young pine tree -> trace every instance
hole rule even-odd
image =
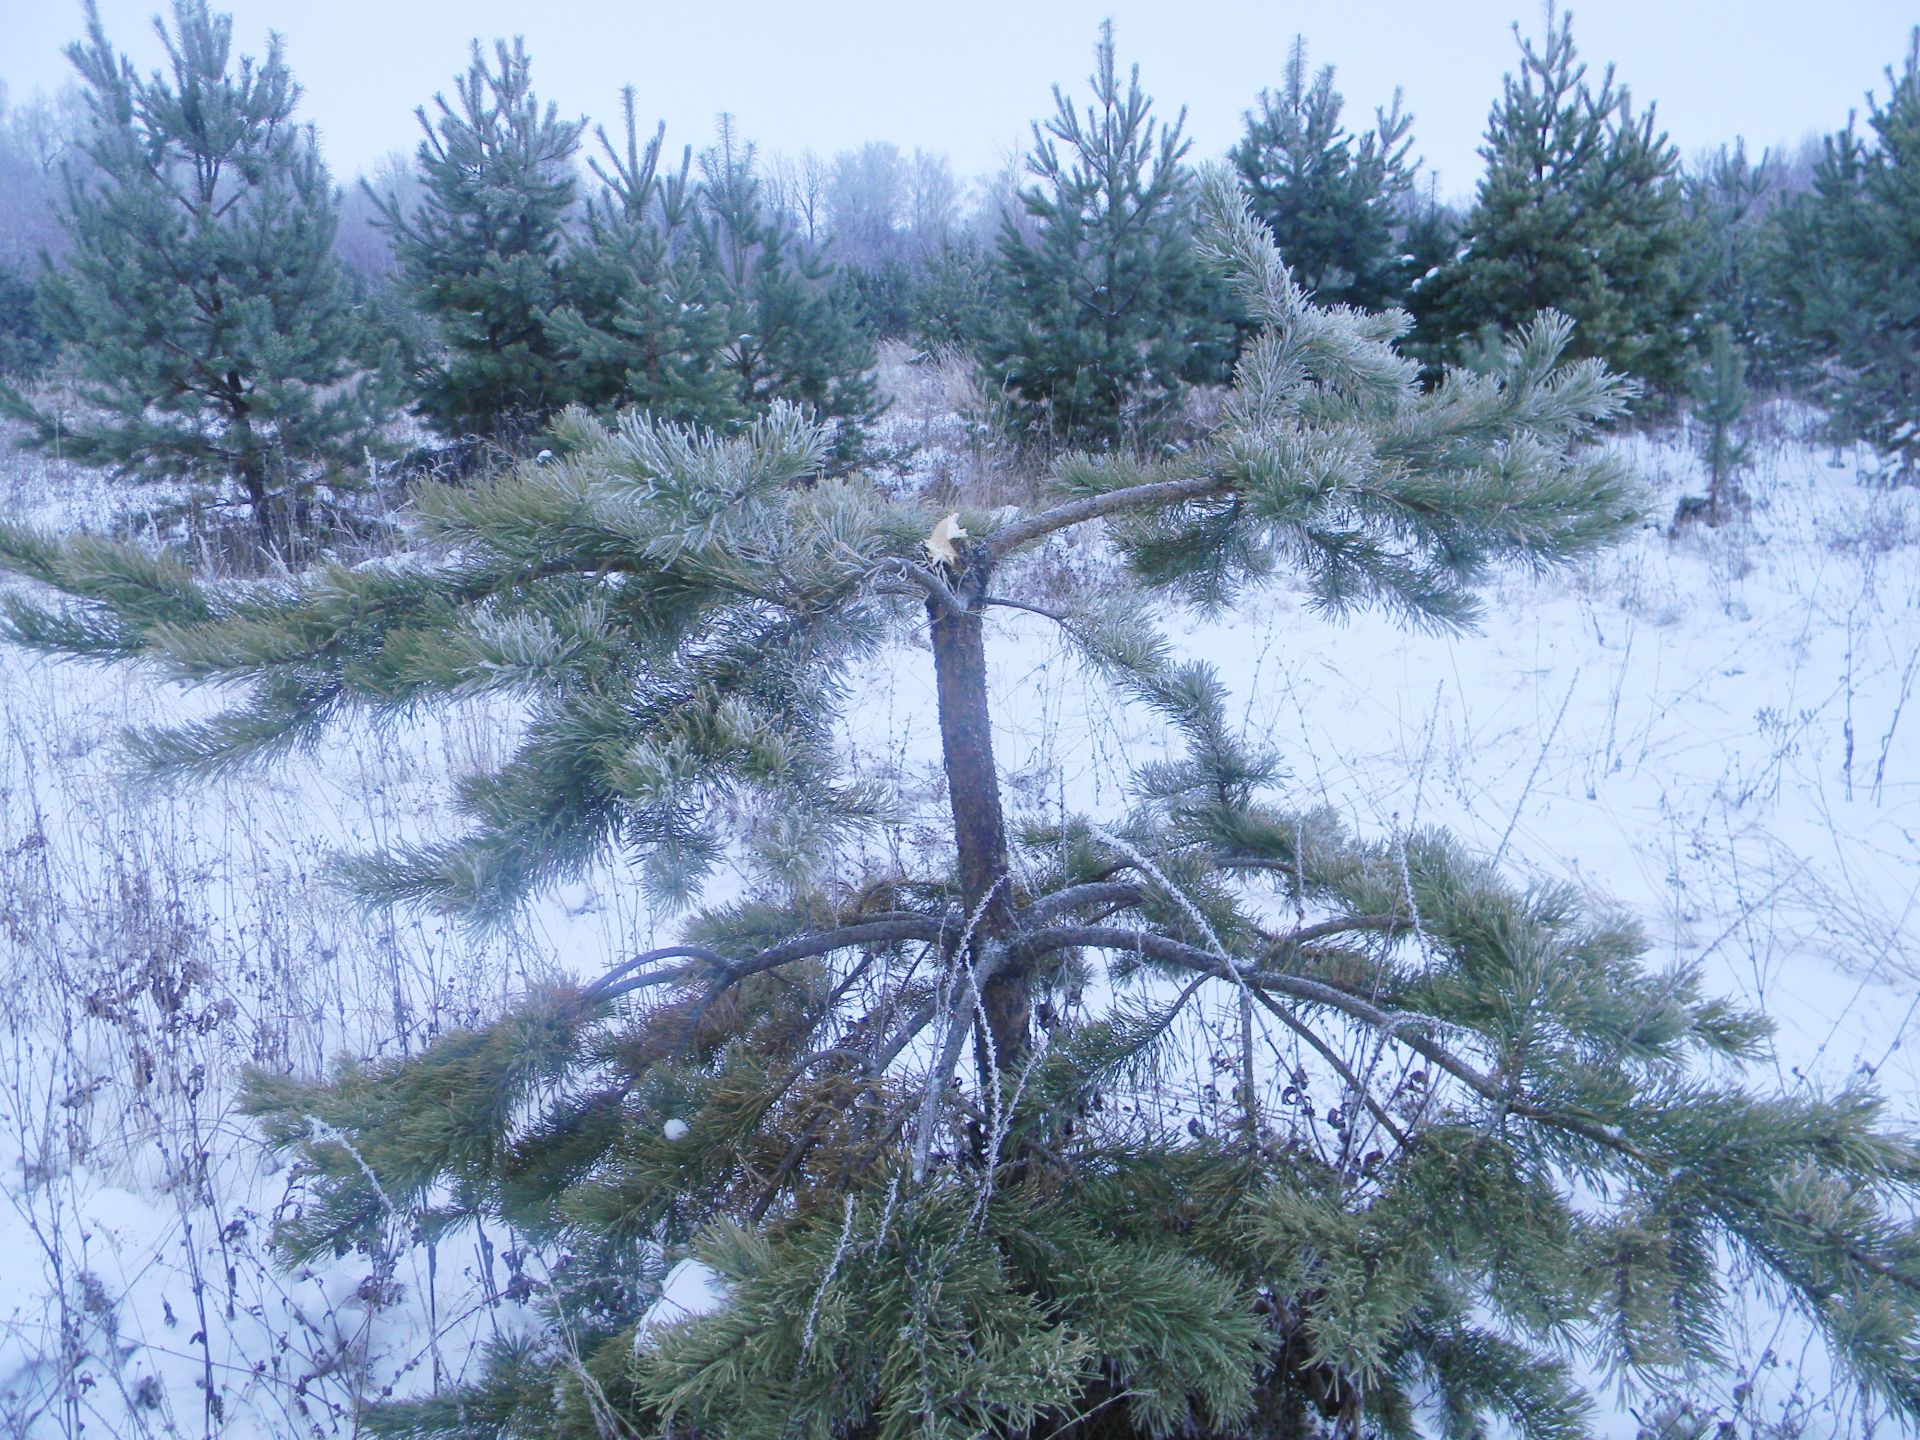
[[[204,0],[174,0],[172,28],[157,23],[169,64],[144,80],[111,45],[90,0],[86,36],[66,51],[82,82],[87,117],[76,160],[66,168],[62,219],[71,243],[63,265],[42,280],[42,315],[77,367],[77,409],[39,409],[17,392],[0,390],[5,409],[32,427],[28,442],[142,480],[187,481],[225,504],[238,495],[262,550],[280,547],[301,529],[317,487],[359,463],[382,410],[382,389],[351,361],[358,334],[334,258],[335,196],[312,131],[293,123],[300,92],[275,37],[262,60],[232,59],[230,17],[211,12]]]
[[[1394,348],[1405,317],[1315,307],[1297,287],[1224,173],[1206,185],[1209,248],[1258,322],[1218,432],[1164,463],[1069,459],[1030,508],[948,517],[858,479],[821,476],[827,433],[785,406],[731,440],[639,421],[562,420],[558,462],[419,497],[426,550],[391,567],[329,568],[271,586],[213,586],[141,551],[0,529],[4,562],[72,597],[54,609],[8,599],[15,640],[241,686],[229,712],[140,742],[163,772],[270,760],[350,711],[391,714],[489,692],[525,701],[519,751],[461,786],[466,833],[343,864],[367,898],[497,916],[530,890],[613,859],[662,896],[691,897],[719,863],[752,876],[747,900],[693,910],[674,944],[624,957],[594,981],[547,986],[499,1021],[325,1080],[260,1075],[247,1104],[273,1143],[303,1156],[304,1191],[277,1236],[291,1258],[371,1244],[389,1225],[424,1236],[501,1220],[556,1257],[544,1338],[496,1344],[480,1377],[447,1393],[375,1407],[370,1429],[392,1436],[1276,1436],[1471,1433],[1497,1419],[1534,1438],[1579,1436],[1590,1404],[1568,1372],[1573,1341],[1635,1374],[1670,1374],[1716,1354],[1728,1325],[1723,1256],[1749,1264],[1828,1335],[1840,1365],[1903,1416],[1920,1413],[1920,1240],[1912,1221],[1920,1151],[1882,1124],[1870,1090],[1743,1089],[1765,1023],[1707,996],[1689,966],[1649,968],[1635,927],[1561,885],[1518,886],[1438,831],[1356,836],[1328,809],[1289,800],[1278,755],[1234,725],[1221,679],[1176,655],[1153,621],[1159,601],[1221,607],[1281,579],[1331,611],[1381,604],[1429,627],[1470,623],[1474,588],[1499,562],[1557,566],[1606,544],[1635,520],[1627,476],[1583,442],[1621,403],[1623,384],[1593,361],[1565,364],[1566,322],[1536,320],[1488,373],[1453,372],[1429,389]],[[985,653],[1000,616],[1055,625],[1095,671],[1163,717],[1180,746],[1132,774],[1126,812],[1010,823],[995,752]],[[898,663],[931,663],[946,786],[922,833],[835,742],[853,666],[911,628],[931,638]],[[726,1286],[714,1314],[642,1330],[648,1246],[693,1247]],[[1033,600],[1021,576],[1048,539],[1102,524],[1125,568],[1077,598]],[[904,844],[859,843],[893,824]]]
[[[588,161],[603,190],[588,202],[583,231],[568,252],[565,265],[566,306],[554,315],[551,330],[568,357],[558,388],[570,402],[605,411],[634,406],[663,421],[727,429],[749,416],[722,361],[728,337],[728,314],[714,302],[701,248],[694,241],[691,149],[684,152],[677,172],[661,173],[664,124],[643,144],[638,137],[633,89],[623,91],[624,136],[618,146],[603,127],[596,130],[603,154]]]
[[[1572,41],[1570,12],[1561,15],[1549,4],[1545,40],[1538,46],[1515,31],[1522,52],[1519,76],[1508,75],[1481,151],[1488,166],[1465,224],[1463,257],[1434,280],[1439,293],[1428,300],[1440,343],[1450,359],[1464,359],[1482,337],[1509,329],[1542,309],[1553,308],[1575,320],[1575,354],[1595,358],[1664,394],[1679,390],[1691,369],[1695,300],[1676,150],[1656,128],[1653,109],[1635,116],[1627,90],[1615,85],[1610,67],[1594,87]]]
[[[1737,481],[1750,462],[1750,445],[1740,432],[1748,407],[1745,356],[1727,324],[1716,324],[1711,332],[1707,358],[1696,373],[1692,386],[1696,448],[1707,475],[1707,493],[1704,497],[1686,496],[1679,502],[1673,528],[1677,531],[1687,520],[1702,519],[1716,527],[1729,518],[1731,509],[1744,501]]]
[[[1191,143],[1181,139],[1185,111],[1168,127],[1154,120],[1136,66],[1121,86],[1110,22],[1103,24],[1090,83],[1094,98],[1082,114],[1056,85],[1054,117],[1033,127],[1035,145],[1026,166],[1037,183],[1019,192],[1027,226],[1006,215],[998,241],[999,307],[978,345],[987,387],[1006,395],[1016,420],[1028,433],[1082,446],[1116,449],[1156,431],[1195,382],[1225,378],[1236,337],[1222,294],[1191,253],[1191,180],[1181,163]]]
[[[1750,352],[1765,346],[1765,254],[1774,210],[1775,180],[1771,152],[1763,152],[1757,164],[1748,158],[1743,140],[1721,147],[1685,178],[1684,189],[1691,236],[1691,265],[1695,272],[1701,317],[1710,327],[1725,324],[1734,343]]]
[[[1447,364],[1453,361],[1457,347],[1445,339],[1440,317],[1451,302],[1445,292],[1447,272],[1459,252],[1462,216],[1458,209],[1439,199],[1436,183],[1431,176],[1422,193],[1417,191],[1404,198],[1402,217],[1405,285],[1400,305],[1412,319],[1412,328],[1402,344],[1402,351],[1419,362],[1428,378],[1437,380]]]
[[[436,116],[417,111],[423,135],[415,156],[424,191],[412,207],[394,194],[375,197],[400,265],[401,283],[412,304],[434,322],[440,353],[427,355],[415,376],[418,411],[445,435],[519,439],[534,430],[564,404],[566,354],[554,333],[553,316],[563,303],[563,241],[577,186],[573,162],[585,121],[562,121],[551,102],[543,110],[531,86],[530,59],[519,40],[497,43],[491,68],[476,40],[468,72],[456,80],[455,99],[435,96]]]
[[[29,382],[44,373],[54,361],[58,346],[41,313],[37,302],[39,290],[38,277],[0,261],[0,382]]]
[[[1827,140],[1811,194],[1797,198],[1781,215],[1770,263],[1780,325],[1790,361],[1828,411],[1831,434],[1840,442],[1864,441],[1878,451],[1895,481],[1910,482],[1920,475],[1920,30],[1916,30],[1902,71],[1888,70],[1889,97],[1870,111],[1871,142],[1862,139],[1852,125]]]
[[[700,155],[701,178],[694,221],[707,298],[721,319],[723,341],[718,362],[732,384],[734,403],[747,415],[763,415],[776,400],[800,405],[833,425],[835,465],[845,466],[861,453],[865,428],[884,408],[871,373],[877,355],[856,294],[826,257],[806,250],[784,212],[772,203],[759,170],[755,146],[736,137],[731,116],[723,116],[717,142]]]
[[[1261,93],[1259,111],[1246,114],[1247,131],[1230,156],[1248,190],[1255,215],[1269,229],[1297,281],[1319,301],[1379,309],[1401,303],[1409,278],[1401,261],[1399,239],[1413,176],[1409,162],[1411,115],[1402,113],[1397,92],[1391,111],[1377,112],[1375,128],[1357,138],[1341,124],[1342,96],[1333,89],[1334,69],[1328,65],[1309,81],[1304,37],[1295,37],[1282,91]]]
[[[961,234],[926,258],[908,300],[908,333],[915,343],[933,352],[973,350],[988,332],[1001,300],[997,292],[999,280],[992,253],[973,236]]]

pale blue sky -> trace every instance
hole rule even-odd
[[[621,83],[637,84],[642,116],[667,120],[671,143],[705,143],[718,111],[733,111],[745,135],[773,153],[830,152],[876,138],[948,152],[961,175],[985,171],[1026,142],[1028,121],[1049,111],[1051,82],[1082,86],[1100,17],[1113,15],[1122,61],[1137,61],[1159,114],[1187,105],[1196,154],[1224,151],[1260,88],[1278,83],[1292,34],[1305,33],[1314,64],[1333,63],[1352,118],[1368,117],[1399,83],[1414,114],[1416,147],[1440,173],[1443,193],[1470,192],[1488,108],[1517,53],[1508,22],[1540,30],[1536,0],[1320,0],[1314,4],[1227,0],[973,0],[966,4],[865,0],[806,3],[566,0],[214,0],[234,15],[239,48],[258,53],[269,30],[279,31],[334,170],[343,178],[416,140],[412,109],[449,84],[471,37],[526,36],[540,92],[569,113],[612,119]],[[1638,100],[1658,100],[1660,120],[1686,154],[1741,133],[1757,146],[1838,126],[1904,51],[1916,13],[1909,0],[1594,0],[1574,7],[1576,41],[1595,68],[1612,59]],[[80,32],[79,0],[0,0],[0,76],[15,99],[68,78],[60,47]],[[100,0],[108,35],[147,68],[159,59],[150,23],[156,0]]]

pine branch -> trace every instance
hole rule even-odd
[[[1199,970],[1235,986],[1242,984],[1334,1010],[1391,1036],[1505,1111],[1567,1132],[1657,1170],[1665,1167],[1660,1160],[1613,1127],[1534,1102],[1516,1087],[1485,1074],[1421,1031],[1454,1026],[1434,1016],[1386,1009],[1359,995],[1324,981],[1237,967],[1214,953],[1151,933],[1108,926],[1084,925],[1054,927],[1019,938],[1010,948],[1016,957],[1025,959],[1067,948],[1097,948],[1123,953],[1132,952],[1188,970]]]
[[[595,1000],[610,1000],[637,989],[665,982],[660,976],[632,976],[631,970],[656,959],[688,954],[713,969],[713,983],[702,1005],[701,1014],[729,989],[749,977],[838,951],[916,940],[938,944],[945,936],[946,926],[935,918],[905,912],[878,916],[823,932],[798,936],[735,962],[706,947],[669,947],[634,958],[602,977],[591,988]]]
[[[1144,483],[1072,500],[1000,526],[979,542],[987,565],[991,567],[1023,547],[1065,529],[1096,520],[1140,510],[1161,508],[1222,493],[1229,487],[1224,477],[1206,475]]]
[[[1038,898],[1018,912],[1022,929],[1029,929],[1049,922],[1058,916],[1086,908],[1132,908],[1142,901],[1146,893],[1140,886],[1127,882],[1110,881],[1082,884],[1051,892]]]
[[[1373,1095],[1370,1088],[1317,1032],[1275,1001],[1259,985],[1248,985],[1245,992],[1318,1054],[1346,1083],[1348,1090],[1403,1149],[1411,1140]]]
[[[728,963],[725,957],[710,947],[684,944],[657,948],[636,955],[605,972],[580,993],[584,1002],[595,1003],[641,988],[673,983],[695,972],[692,967],[682,966],[636,978],[633,972],[667,959],[690,959],[716,969],[725,969]]]

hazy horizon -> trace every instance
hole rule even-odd
[[[1196,157],[1224,152],[1262,89],[1280,84],[1293,34],[1304,33],[1312,66],[1334,65],[1349,124],[1361,129],[1400,86],[1414,118],[1413,145],[1451,198],[1472,193],[1488,109],[1520,56],[1509,25],[1540,34],[1542,8],[1521,0],[1462,0],[1449,8],[1401,1],[1338,10],[1214,0],[1173,7],[1130,0],[1023,7],[1005,0],[918,9],[863,0],[806,10],[762,1],[692,10],[643,1],[623,7],[561,2],[536,11],[500,0],[398,6],[338,0],[324,12],[286,0],[215,0],[233,18],[236,51],[259,55],[275,31],[304,93],[300,118],[316,124],[333,174],[346,181],[396,151],[411,154],[420,134],[412,113],[465,68],[469,40],[525,36],[539,94],[567,115],[614,121],[622,84],[634,83],[644,123],[665,119],[672,146],[705,144],[723,110],[766,155],[832,154],[876,139],[947,154],[960,177],[989,173],[1028,148],[1029,122],[1050,113],[1052,83],[1081,98],[1100,19],[1111,14],[1122,64],[1138,63],[1157,115],[1170,121],[1185,104]],[[1894,0],[1861,0],[1811,20],[1799,4],[1766,0],[1738,7],[1609,0],[1573,10],[1578,49],[1597,74],[1611,61],[1639,104],[1656,102],[1659,121],[1685,156],[1743,136],[1753,150],[1840,127],[1906,52],[1913,12]],[[14,104],[73,78],[62,49],[84,26],[78,2],[24,8],[17,1],[0,26],[0,78]],[[164,58],[151,25],[155,0],[100,0],[107,36],[145,72]]]

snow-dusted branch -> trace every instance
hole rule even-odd
[[[1072,500],[1014,521],[988,534],[977,546],[991,566],[1020,548],[1057,532],[1088,522],[1137,510],[1167,506],[1220,494],[1231,488],[1231,482],[1221,475],[1203,475],[1178,479],[1149,482]]]
[[[1329,1008],[1372,1027],[1392,1031],[1395,1038],[1487,1100],[1505,1107],[1510,1113],[1558,1128],[1654,1167],[1658,1163],[1611,1127],[1586,1123],[1577,1116],[1530,1101],[1512,1085],[1490,1077],[1424,1032],[1436,1028],[1451,1028],[1435,1017],[1388,1009],[1342,987],[1308,977],[1237,968],[1210,951],[1140,930],[1116,926],[1059,926],[1022,937],[1014,946],[1021,959],[1068,948],[1093,948],[1136,953],[1161,962],[1206,973],[1232,984]]]
[[[636,976],[633,971],[662,959],[688,957],[718,972],[714,993],[708,997],[708,1005],[723,990],[750,976],[839,950],[917,940],[938,943],[942,934],[939,920],[912,912],[892,912],[826,931],[806,933],[762,950],[742,960],[732,960],[709,947],[689,946],[667,947],[636,956],[606,974],[585,991],[586,998],[596,1001],[611,999],[634,990],[690,976],[690,967]]]

